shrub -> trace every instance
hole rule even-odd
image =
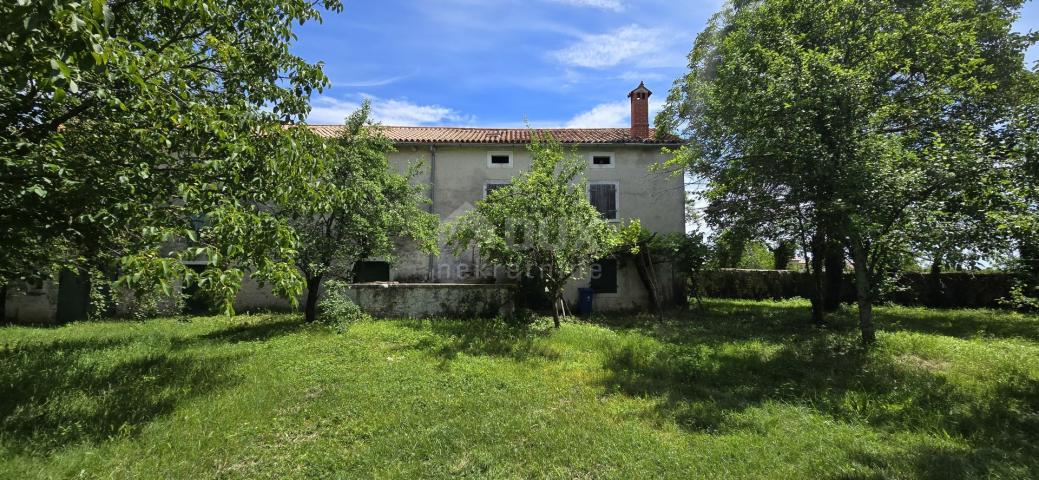
[[[331,326],[339,332],[345,331],[349,324],[359,321],[368,320],[372,318],[348,297],[347,292],[350,286],[346,283],[338,280],[330,280],[324,284],[324,293],[318,305],[318,322]]]

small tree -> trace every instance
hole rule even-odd
[[[553,302],[554,325],[559,328],[565,283],[577,274],[586,272],[593,262],[609,254],[619,242],[617,230],[604,220],[587,198],[586,181],[580,178],[584,171],[584,163],[574,152],[566,152],[550,137],[536,137],[528,148],[533,156],[531,170],[514,178],[507,186],[493,190],[485,200],[478,202],[475,209],[459,218],[449,229],[448,242],[458,254],[473,246],[478,254],[492,263],[522,274],[536,276],[544,285]]]
[[[347,119],[342,134],[331,141],[322,140],[311,132],[307,148],[323,164],[322,177],[318,183],[320,200],[313,204],[297,203],[281,207],[279,216],[286,218],[300,236],[296,264],[306,280],[307,292],[304,310],[307,323],[315,320],[322,279],[330,275],[346,275],[357,261],[372,257],[390,257],[393,253],[393,242],[398,236],[414,239],[423,251],[432,252],[436,250],[437,217],[423,209],[425,200],[419,187],[408,182],[414,168],[405,175],[391,172],[386,155],[394,150],[392,143],[369,121],[370,105],[366,103]]]

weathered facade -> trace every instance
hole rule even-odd
[[[648,100],[651,92],[641,85],[629,94],[632,112],[632,128],[547,129],[537,131],[548,134],[568,148],[573,148],[588,163],[586,173],[591,198],[606,218],[619,223],[636,217],[647,230],[662,233],[681,233],[685,231],[685,199],[683,178],[655,168],[668,159],[661,148],[675,145],[677,140],[656,138],[648,126]],[[390,156],[391,165],[403,172],[416,163],[422,166],[422,173],[412,180],[426,186],[433,212],[446,223],[471,209],[496,185],[505,183],[531,166],[531,156],[527,149],[533,132],[527,129],[464,128],[446,127],[386,127],[384,131],[395,143],[398,151]],[[509,275],[484,262],[471,252],[456,257],[443,245],[439,255],[428,256],[402,244],[385,277],[372,277],[367,279],[403,282],[463,283],[510,282]],[[649,304],[649,296],[633,264],[622,262],[616,265],[614,288],[599,288],[594,306],[598,310],[621,310],[643,308]],[[662,297],[670,299],[679,272],[673,272],[669,264],[658,265],[657,273]],[[566,297],[571,304],[576,303],[578,288],[590,286],[590,278],[576,278],[568,286]],[[339,132],[339,126],[312,126],[320,135],[333,136]],[[612,262],[606,262],[596,270],[615,268]]]
[[[607,219],[620,223],[637,217],[646,229],[661,233],[682,233],[685,229],[685,200],[683,178],[655,169],[668,159],[661,149],[678,144],[675,138],[658,138],[649,127],[648,104],[651,93],[643,84],[631,92],[631,128],[541,129],[568,148],[572,148],[588,163],[586,173],[591,201]],[[489,190],[531,167],[531,156],[527,149],[533,133],[530,129],[463,128],[451,127],[388,127],[383,130],[394,142],[398,150],[389,157],[392,166],[402,172],[419,163],[422,172],[412,180],[426,187],[432,211],[445,223],[470,210]],[[429,256],[406,244],[400,244],[392,265],[375,259],[360,266],[360,281],[441,284],[435,289],[410,288],[399,291],[443,296],[442,290],[461,284],[513,283],[515,279],[469,252],[456,257],[443,244],[439,255]],[[7,317],[24,322],[43,323],[79,319],[85,314],[86,290],[72,278],[61,278],[61,282],[45,283],[26,293],[11,289],[7,304]],[[599,311],[642,309],[650,304],[649,295],[633,263],[607,260],[596,266],[594,283],[588,276],[570,281],[565,297],[572,306],[577,303],[578,288],[592,286],[597,290],[593,308]],[[289,303],[247,278],[234,306],[238,311],[292,308]],[[663,301],[671,300],[679,274],[667,264],[657,265],[657,281]],[[328,137],[337,135],[341,126],[311,125],[313,131]]]

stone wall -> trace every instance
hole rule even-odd
[[[1000,308],[1000,300],[1008,296],[1014,280],[1013,275],[997,273],[948,272],[940,274],[938,284],[930,274],[912,272],[901,275],[896,288],[880,299],[900,304],[945,308]],[[721,298],[762,299],[810,298],[813,290],[810,276],[804,272],[794,271],[723,269],[704,273],[700,279],[705,296]],[[855,301],[854,279],[850,274],[845,276],[842,294],[844,302]]]
[[[514,309],[515,287],[511,285],[489,284],[432,284],[374,283],[372,284],[353,284],[348,291],[348,296],[365,311],[377,317],[390,318],[415,318],[438,317],[467,318],[488,317],[513,314]]]
[[[18,284],[9,286],[7,293],[5,318],[17,323],[30,324],[51,324],[57,321],[58,282],[54,281],[45,281],[35,285]]]

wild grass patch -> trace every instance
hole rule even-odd
[[[859,347],[852,311],[840,312],[829,329],[812,328],[805,302],[708,301],[705,310],[672,315],[660,323],[648,317],[607,317],[571,323],[556,331],[548,321],[358,320],[339,332],[283,315],[88,323],[48,329],[9,327],[0,329],[0,477],[273,478],[350,477],[536,477],[935,478],[974,477],[1031,478],[1039,475],[1039,345],[1033,335],[1035,317],[992,311],[939,311],[898,307],[878,309],[880,344],[871,351]]]

